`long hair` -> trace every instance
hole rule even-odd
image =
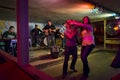
[[[88,19],[88,23],[86,24],[91,24],[90,18],[87,16],[85,16],[84,18],[83,16],[82,23],[84,23],[84,19],[87,18]]]
[[[91,25],[91,22],[89,17],[87,16],[85,16],[84,18],[83,16],[82,23],[84,23],[84,19],[87,18],[88,19],[88,23],[86,23]],[[88,31],[88,29],[87,29],[83,27],[81,29],[82,32],[84,29]]]

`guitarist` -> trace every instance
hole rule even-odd
[[[66,39],[64,35],[64,31],[66,30],[66,23],[64,23],[60,29],[60,36],[62,40],[62,48],[65,48],[65,40],[66,42],[65,38]]]
[[[54,24],[53,26],[51,21],[48,21],[47,25],[43,28],[43,32],[44,32],[47,39],[47,45],[50,49],[50,46],[54,46],[55,44],[55,34],[56,30]]]

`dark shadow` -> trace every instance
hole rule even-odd
[[[63,63],[63,59],[59,59],[61,60],[57,60],[49,62],[42,64],[40,64],[36,66],[35,67],[39,69],[43,69],[50,66],[53,66]]]
[[[0,64],[2,64],[6,62],[6,61],[1,55],[0,57]]]
[[[80,80],[88,80],[88,77],[86,77],[82,75],[80,78]]]
[[[105,52],[107,52],[112,53],[110,52],[116,53],[116,50],[109,50],[105,49],[104,51],[104,49],[100,49],[96,50],[95,49],[91,52],[94,53]]]
[[[116,75],[111,78],[110,80],[120,80],[120,73]]]
[[[113,60],[111,64],[111,67],[116,68],[120,68],[120,48],[119,48],[114,59]]]
[[[56,59],[63,56],[65,54],[62,52],[58,52],[60,53],[55,53],[42,55],[38,57],[32,58],[31,57],[30,62],[33,62],[39,60],[45,60]]]
[[[39,60],[49,59],[53,59],[52,58],[50,54],[45,54],[47,55],[39,56]]]
[[[73,71],[69,71],[67,75],[64,79],[62,79],[62,75],[55,77],[55,80],[81,80],[80,77],[81,79],[81,74],[78,74],[74,76],[70,76],[74,73]],[[86,80],[87,80],[87,79],[86,78]]]
[[[57,59],[59,57],[54,58],[50,55],[52,54],[45,54],[47,55],[38,56],[40,57],[31,58],[30,62],[33,62],[39,60],[48,60],[53,59]]]

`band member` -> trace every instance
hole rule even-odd
[[[47,45],[50,49],[50,46],[54,46],[55,44],[55,34],[56,30],[54,24],[53,26],[51,21],[48,21],[48,24],[43,28],[43,32],[44,32],[47,39]]]
[[[35,47],[37,46],[35,45],[40,45],[40,40],[39,42],[40,36],[40,35],[42,32],[42,30],[40,30],[38,25],[35,25],[35,28],[31,30],[32,43],[32,46]]]

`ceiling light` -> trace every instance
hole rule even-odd
[[[120,19],[120,16],[115,16],[115,19]]]
[[[99,14],[97,13],[102,13],[103,12],[103,8],[101,7],[95,6],[92,10],[93,12]]]

